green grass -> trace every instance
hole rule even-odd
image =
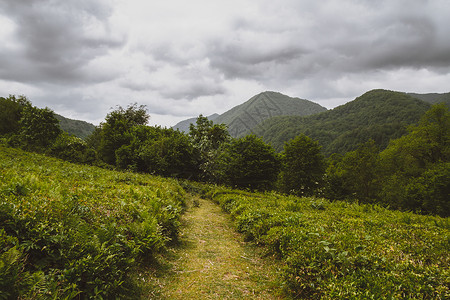
[[[184,191],[175,181],[150,176],[110,171],[94,167],[76,165],[39,155],[8,148],[0,147],[0,299],[29,298],[49,299],[86,298],[134,297],[135,290],[129,276],[140,260],[152,257],[172,239],[177,237],[179,228],[179,217],[183,209]]]
[[[331,202],[324,199],[308,198],[300,198],[275,194],[256,194],[212,187],[205,194],[221,205],[223,209],[231,214],[237,230],[245,235],[247,239],[263,246],[267,255],[276,257],[286,264],[283,273],[283,286],[294,298],[323,299],[389,299],[393,298],[432,299],[449,299],[450,273],[449,269],[450,255],[450,222],[448,218],[417,215],[412,213],[387,210],[376,205],[362,205],[343,202]]]

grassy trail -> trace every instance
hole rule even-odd
[[[149,276],[152,287],[152,291],[147,294],[149,299],[282,299],[273,292],[277,289],[276,278],[277,268],[266,259],[261,259],[255,248],[244,243],[241,236],[234,231],[228,215],[221,211],[220,207],[209,201],[197,198],[198,205],[190,205],[182,220],[181,244],[172,250],[169,260],[159,266],[158,270]]]

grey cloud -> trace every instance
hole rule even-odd
[[[64,83],[72,83],[76,81],[83,81],[86,74],[83,69],[90,61],[101,55],[106,53],[109,49],[119,47],[124,44],[124,36],[114,36],[109,27],[108,18],[111,10],[104,1],[67,1],[57,2],[44,0],[32,1],[25,1],[9,0],[0,4],[0,11],[14,22],[16,26],[15,36],[17,41],[22,46],[20,51],[8,52],[3,51],[2,56],[8,57],[8,61],[0,61],[3,71],[0,76],[6,79],[31,82]]]

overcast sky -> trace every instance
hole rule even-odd
[[[378,88],[420,93],[450,92],[450,1],[446,0],[324,0],[278,0],[59,0],[0,0],[0,96],[25,95],[38,107],[49,107],[64,116],[89,121],[97,125],[115,105],[125,106],[135,102],[146,105],[151,116],[150,123],[170,127],[180,120],[202,114],[222,113],[261,92],[269,90],[311,100],[329,108],[345,103],[371,89]]]

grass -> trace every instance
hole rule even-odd
[[[171,254],[166,256],[165,262],[146,274],[141,280],[150,280],[152,288],[145,299],[280,299],[281,297],[278,293],[279,284],[277,280],[280,267],[267,259],[262,258],[259,249],[243,241],[243,236],[235,232],[229,216],[222,211],[219,206],[207,200],[195,198],[188,207],[187,211],[182,218],[182,226],[179,245],[173,248]]]

